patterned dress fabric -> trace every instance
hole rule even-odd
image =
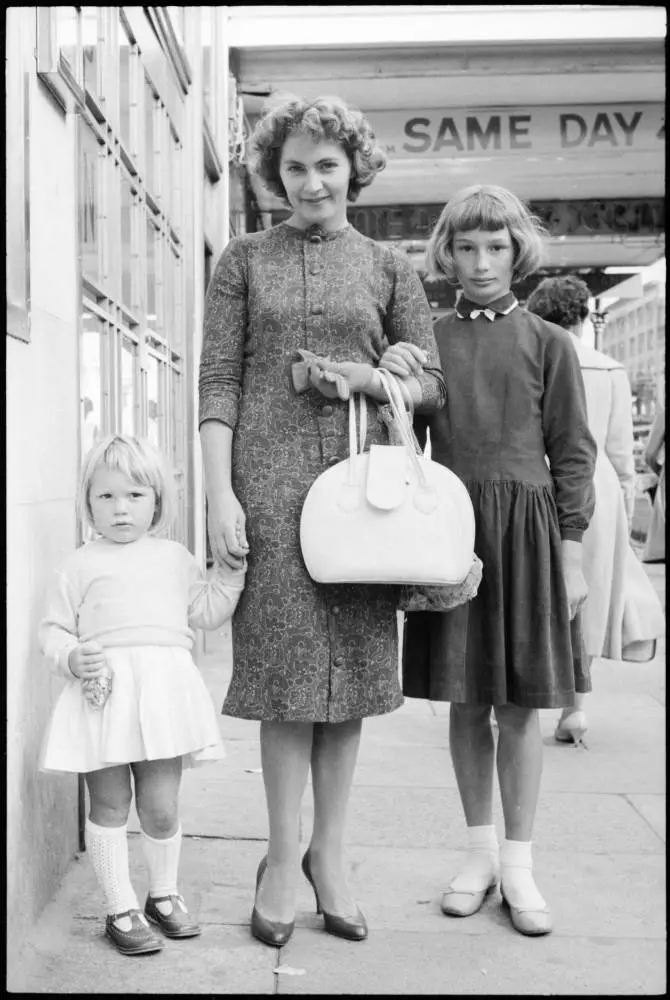
[[[432,412],[444,403],[444,384],[432,329],[430,309],[418,276],[404,254],[369,239],[349,226],[331,234],[313,227],[304,232],[283,222],[272,229],[232,239],[222,254],[207,293],[204,338],[200,374],[200,422],[215,418],[233,428],[232,486],[245,512],[250,550],[245,588],[233,620],[233,670],[223,709],[224,714],[250,719],[276,721],[338,722],[391,712],[403,703],[398,674],[396,586],[318,585],[308,575],[300,551],[299,524],[303,502],[313,481],[330,465],[348,456],[348,402],[327,399],[314,389],[297,395],[290,372],[300,349],[338,361],[377,362],[390,342],[409,341],[421,347],[429,359],[422,375],[423,411]],[[387,442],[387,429],[373,400],[368,399],[368,444]]]
[[[489,706],[510,703],[529,708],[554,707],[572,704],[575,690],[590,691],[588,665],[577,621],[570,623],[562,569],[561,538],[580,540],[591,518],[596,447],[588,428],[584,389],[575,349],[568,333],[517,307],[506,315],[462,319],[454,314],[435,323],[435,331],[447,388],[447,404],[428,420],[417,418],[417,434],[423,437],[429,425],[432,456],[462,478],[472,498],[476,521],[475,551],[483,563],[482,579],[474,599],[447,613],[417,612],[407,614],[403,648],[403,690],[406,696]]]

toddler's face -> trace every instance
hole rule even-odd
[[[154,490],[132,480],[119,470],[101,468],[93,476],[89,491],[89,501],[95,529],[104,537],[111,541],[123,544],[136,540],[145,534],[151,526],[155,511],[156,501]]]
[[[467,298],[478,304],[485,305],[505,294],[510,290],[514,264],[514,247],[508,227],[493,232],[477,229],[457,232],[453,238],[452,253],[458,277]]]

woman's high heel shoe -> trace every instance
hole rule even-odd
[[[586,748],[583,737],[587,729],[587,721],[585,713],[581,710],[577,710],[559,720],[554,733],[555,741],[567,743],[573,743],[575,746],[580,745]]]
[[[311,871],[309,852],[307,852],[302,859],[302,869],[315,894],[317,913],[322,915],[324,919],[324,928],[326,932],[345,939],[355,941],[362,941],[368,936],[368,928],[364,917],[358,907],[356,917],[343,917],[326,912],[321,906],[317,889]]]
[[[275,947],[281,947],[287,943],[293,933],[295,922],[285,923],[268,920],[262,916],[254,905],[251,918],[251,931],[252,935],[267,945]],[[259,863],[256,880],[256,896],[267,867],[267,860],[265,856]]]

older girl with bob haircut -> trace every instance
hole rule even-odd
[[[268,813],[269,846],[258,867],[250,932],[268,946],[284,946],[294,930],[297,882],[301,871],[312,886],[325,931],[356,942],[367,937],[367,925],[347,884],[343,860],[345,819],[364,718],[391,712],[403,703],[397,668],[397,588],[378,586],[323,586],[311,580],[301,556],[299,529],[302,506],[311,484],[329,465],[348,456],[348,397],[353,391],[366,394],[368,443],[386,443],[388,433],[378,404],[386,401],[377,367],[406,359],[412,370],[405,383],[419,411],[431,412],[444,403],[444,390],[428,303],[419,279],[405,254],[365,237],[347,223],[347,206],[384,166],[385,159],[363,114],[335,98],[304,99],[280,95],[258,123],[251,140],[251,161],[261,180],[291,209],[290,217],[269,229],[232,239],[221,256],[207,294],[200,374],[200,426],[209,509],[209,530],[214,558],[234,568],[250,548],[246,585],[233,624],[233,672],[222,711],[228,715],[260,721],[261,756]],[[300,850],[300,808],[310,770],[314,797],[314,823],[307,851]]]
[[[216,629],[233,614],[244,582],[244,569],[220,569],[208,580],[186,547],[161,536],[171,524],[171,476],[163,459],[148,442],[113,434],[96,443],[84,461],[79,490],[79,510],[97,536],[72,553],[53,575],[39,632],[40,646],[54,673],[66,682],[54,708],[42,750],[41,770],[85,773],[91,804],[86,826],[86,847],[107,905],[106,934],[122,954],[141,954],[160,950],[162,946],[149,927],[148,920],[172,939],[200,935],[200,926],[190,917],[177,885],[181,835],[177,802],[183,766],[224,756],[212,700],[191,655],[195,628]],[[149,876],[149,890],[142,913],[128,875],[127,822],[132,796],[132,778]]]
[[[438,413],[416,423],[423,440],[429,426],[433,460],[440,461],[464,479],[476,512],[476,551],[483,562],[483,577],[475,599],[447,613],[413,612],[406,617],[403,658],[403,691],[411,697],[450,702],[450,749],[468,830],[469,849],[462,869],[442,897],[442,910],[450,916],[475,914],[500,878],[502,895],[516,931],[532,936],[551,931],[551,914],[532,877],[531,837],[540,784],[543,748],[537,709],[573,704],[576,691],[589,691],[588,661],[584,654],[576,615],[587,593],[581,566],[581,540],[593,510],[592,480],[597,449],[588,428],[584,390],[577,355],[569,334],[521,309],[510,287],[527,276],[540,264],[544,229],[513,193],[497,186],[474,186],[458,192],[443,210],[426,252],[430,269],[464,290],[453,314],[436,322],[435,331],[447,387],[447,403]],[[500,851],[492,816],[494,758],[497,764],[506,838]],[[497,754],[490,720],[493,708],[498,726]]]

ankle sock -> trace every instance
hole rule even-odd
[[[127,823],[120,827],[102,827],[86,819],[85,834],[87,851],[99,885],[105,897],[108,914],[114,914],[133,909],[139,909],[137,898],[130,880],[128,854]],[[114,922],[123,930],[130,930],[131,925],[130,917],[123,920]]]
[[[547,906],[534,881],[532,871],[532,858],[531,854],[532,842],[512,841],[505,839],[502,845],[500,857],[501,869],[501,883],[505,896],[510,904],[521,909],[540,910]]]
[[[151,837],[142,829],[142,839],[143,851],[149,872],[149,896],[154,897],[160,897],[174,894],[178,894],[178,874],[180,854],[182,839],[182,829],[180,824],[175,833],[169,838],[159,839]],[[168,902],[155,904],[163,915],[169,915],[172,910],[172,904]]]
[[[463,866],[456,878],[450,884],[451,891],[462,892],[480,892],[485,890],[491,883],[498,872],[498,865],[499,847],[494,824],[484,826],[468,827],[468,852]]]

